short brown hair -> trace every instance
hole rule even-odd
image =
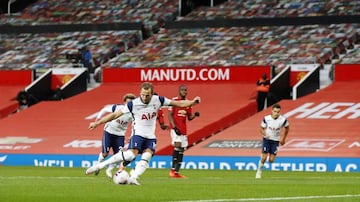
[[[141,89],[147,90],[150,89],[152,94],[154,92],[154,88],[152,83],[148,82],[144,82],[143,84],[142,82]]]
[[[132,100],[136,98],[136,96],[135,95],[131,93],[128,93],[123,96],[123,99],[124,103],[127,99],[131,99]]]
[[[276,108],[281,109],[281,106],[280,105],[276,103],[277,104],[273,104],[272,107],[272,108]]]

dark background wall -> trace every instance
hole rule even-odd
[[[38,0],[16,0],[15,2],[11,4],[11,11],[12,13],[21,11],[29,5],[37,1]],[[8,11],[8,1],[10,0],[0,0],[0,14],[9,12]]]
[[[194,9],[199,6],[210,6],[210,4],[211,0],[181,0],[181,3],[184,10],[182,11],[182,15],[185,15],[190,12]],[[29,5],[37,1],[38,0],[16,0],[15,2],[11,4],[11,11],[12,13],[21,11]],[[0,0],[0,14],[3,13],[7,13],[8,11],[8,1],[10,0]],[[216,5],[224,2],[227,0],[213,0],[214,5]]]

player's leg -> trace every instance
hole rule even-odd
[[[260,159],[258,163],[258,166],[255,178],[257,179],[261,178],[263,167],[264,169],[264,165],[268,155],[268,153],[262,153]]]
[[[262,172],[262,170],[263,168],[269,153],[270,147],[269,142],[270,141],[264,138],[263,139],[263,143],[261,155],[260,159],[258,163],[258,166],[255,178],[257,179],[261,178]]]
[[[124,160],[124,161],[120,163],[119,168],[119,170],[125,170],[126,166],[127,166],[133,161],[128,161]],[[123,146],[122,150],[127,150],[129,148],[129,144],[131,143],[127,143],[126,146],[124,143],[124,148]]]
[[[140,161],[136,164],[135,169],[131,174],[131,177],[130,184],[140,185],[141,184],[137,182],[137,179],[145,172],[148,167],[150,161],[153,155],[153,152],[150,150],[146,150],[142,153]]]
[[[124,146],[124,136],[122,136],[112,135],[111,138],[111,144],[110,144],[114,154],[118,153]],[[119,163],[113,163],[115,164],[110,164],[107,168],[105,174],[106,172],[107,177],[112,178],[112,170],[119,165],[117,164]]]
[[[186,135],[182,135],[181,137],[180,135],[181,142],[179,156],[178,160],[178,164],[176,168],[176,171],[179,172],[181,168],[183,160],[185,149],[187,148],[188,144],[188,140]]]
[[[268,163],[273,163],[275,160],[276,155],[274,154],[270,154],[269,157],[268,161],[270,162]]]
[[[181,147],[181,140],[180,136],[177,135],[173,129],[170,132],[171,140],[172,140],[171,144],[175,147],[173,149],[172,160],[172,164],[171,169],[169,173],[170,178],[171,177],[175,177],[177,172],[176,170],[180,167],[179,165],[180,155],[182,155],[183,151]]]
[[[269,155],[270,153],[268,161],[271,163],[273,163],[274,162],[278,151],[279,141],[271,141]]]
[[[86,170],[86,173],[87,175],[102,169],[107,166],[114,163],[120,163],[124,161],[124,160],[131,161],[136,157],[136,153],[135,155],[132,150],[128,150],[126,151],[121,151],[116,154],[115,154],[106,160],[98,164],[92,166]]]
[[[268,140],[267,141],[267,146],[263,148],[267,153],[266,152],[265,156],[263,152],[262,157],[259,163],[258,172],[257,170],[256,177],[257,179],[261,178],[262,173],[262,169],[267,158],[270,163],[274,162],[276,155],[279,142],[278,141]]]
[[[177,143],[180,145],[174,147],[172,159],[172,170],[176,171],[174,172],[179,172],[181,165],[183,156],[184,148],[180,147],[181,143]]]
[[[176,147],[178,152],[177,163],[176,167],[175,168],[175,173],[174,178],[187,178],[183,175],[179,174],[183,160],[184,153],[185,149],[188,145],[188,141],[187,136],[183,135],[181,136],[179,136],[181,140],[181,143]]]
[[[99,163],[103,162],[106,157],[108,156],[110,148],[110,134],[108,132],[104,131],[103,132],[102,145],[102,149],[101,153],[99,153],[98,159],[98,163]],[[101,172],[100,171],[100,170],[97,171],[93,173],[96,175],[97,175]]]
[[[119,170],[125,170],[125,168],[133,161],[123,161],[120,165]]]
[[[140,184],[137,180],[146,170],[150,161],[152,157],[155,152],[155,149],[157,141],[156,139],[147,139],[136,135],[132,137],[132,139],[133,140],[139,144],[132,144],[131,140],[129,147],[129,149],[135,150],[134,149],[138,151],[136,152],[142,153],[141,160],[136,164],[134,172],[133,171],[129,180],[129,184],[131,184],[140,185]]]

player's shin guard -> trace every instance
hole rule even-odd
[[[148,166],[150,159],[151,161],[152,155],[150,152],[146,152],[142,154],[141,159],[136,165],[135,170],[132,175],[131,177],[136,179],[144,173]]]
[[[176,172],[179,172],[180,169],[182,164],[184,153],[183,155],[184,149],[182,148],[178,148],[178,155],[177,164],[175,168]]]
[[[98,168],[101,169],[108,165],[115,163],[119,163],[125,161],[123,160],[131,161],[136,157],[132,151],[128,150],[126,151],[121,151],[115,154],[108,159],[98,164]]]
[[[172,168],[175,169],[176,169],[176,168],[178,164],[179,154],[179,152],[178,148],[174,148],[172,158]]]

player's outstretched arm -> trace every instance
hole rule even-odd
[[[175,100],[171,100],[170,105],[177,107],[186,107],[193,106],[200,103],[201,100],[199,96],[197,96],[192,100],[181,100],[177,101]]]
[[[97,115],[95,121],[96,119],[96,121],[101,119],[104,115],[108,113],[112,113],[113,112],[112,109],[112,105],[108,105],[106,106],[100,110],[100,111]]]
[[[90,123],[88,128],[91,130],[93,130],[94,129],[100,125],[110,121],[119,117],[123,114],[121,111],[118,111],[111,113],[105,116],[99,120]]]

